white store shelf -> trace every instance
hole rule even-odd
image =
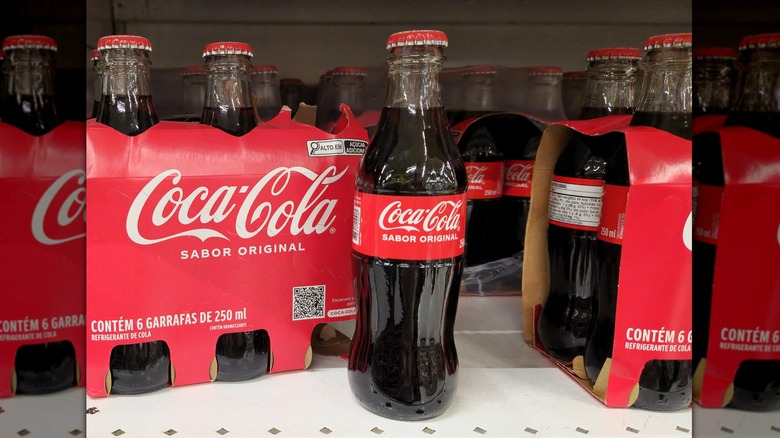
[[[453,405],[439,418],[417,422],[405,422],[390,420],[371,414],[358,405],[348,387],[344,359],[316,356],[310,370],[275,374],[240,383],[219,382],[166,389],[147,395],[86,399],[88,437],[255,437],[480,437],[526,436],[531,437],[692,437],[692,409],[668,413],[606,408],[545,358],[522,342],[520,297],[461,297],[456,328],[456,340],[461,366],[458,387]],[[0,399],[0,437],[83,437],[84,391],[74,389],[50,396]],[[724,410],[696,409],[696,437],[780,437],[780,420],[777,413],[763,414]],[[29,435],[17,435],[20,430],[29,430]],[[69,434],[77,428],[82,434]],[[347,332],[350,324],[341,324]]]

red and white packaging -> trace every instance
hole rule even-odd
[[[12,396],[11,377],[14,370],[16,351],[22,345],[67,341],[73,344],[79,375],[79,385],[84,386],[85,364],[85,206],[84,122],[68,121],[42,136],[33,136],[5,123],[0,123],[0,191],[3,197],[2,228],[0,232],[0,263],[3,267],[3,303],[0,310],[0,397]]]
[[[706,361],[703,373],[698,369],[694,384],[695,399],[704,407],[722,407],[729,403],[730,389],[740,363],[749,360],[780,360],[780,255],[780,145],[780,139],[748,128],[728,126],[717,129],[720,138],[725,185],[721,188],[713,188],[716,202],[708,204],[702,197],[705,193],[700,190],[696,223],[717,225],[705,241],[717,244],[712,291],[712,297]],[[702,207],[710,204],[716,206],[702,211]]]
[[[217,338],[224,333],[264,329],[269,334],[273,358],[271,372],[305,369],[311,360],[310,338],[316,324],[353,319],[356,312],[351,265],[352,208],[355,173],[368,138],[348,109],[344,109],[345,129],[334,135],[291,120],[287,110],[241,137],[234,137],[218,129],[194,123],[161,122],[138,136],[128,138],[108,126],[87,122],[88,214],[90,218],[87,243],[88,355],[87,394],[94,397],[107,395],[105,385],[111,349],[116,345],[162,340],[168,345],[175,374],[174,386],[210,381],[209,366],[214,357]]]
[[[627,148],[630,179],[630,187],[604,185],[603,205],[608,205],[607,197],[627,198],[626,211],[601,211],[602,220],[598,230],[604,241],[622,244],[615,324],[614,346],[609,373],[605,388],[598,382],[593,386],[585,376],[581,358],[575,360],[573,365],[557,364],[608,407],[628,407],[634,402],[640,374],[647,360],[691,360],[692,309],[691,298],[691,142],[655,128],[627,126],[632,116],[610,116],[591,120],[556,123],[545,130],[537,155],[533,174],[531,210],[526,232],[522,294],[526,342],[544,353],[544,348],[538,338],[536,327],[543,303],[549,290],[549,279],[547,245],[548,209],[554,167],[560,153],[573,135],[610,135],[615,142],[624,142]]]

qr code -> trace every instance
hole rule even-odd
[[[316,285],[314,286],[307,286],[293,287],[293,320],[298,320],[318,318],[323,318],[325,315],[325,285]]]

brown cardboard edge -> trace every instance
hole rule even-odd
[[[523,334],[525,342],[533,346],[535,333],[533,310],[536,305],[541,305],[547,295],[549,287],[549,264],[547,250],[547,231],[548,223],[547,218],[550,188],[553,170],[558,157],[572,135],[571,129],[561,125],[550,125],[544,131],[536,156],[532,178],[532,189],[529,216],[526,228],[524,247],[522,282]]]

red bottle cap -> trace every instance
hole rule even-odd
[[[100,50],[95,49],[91,51],[90,59],[91,61],[95,61],[99,59],[101,55],[101,54]]]
[[[365,76],[367,71],[364,68],[355,66],[339,66],[332,69],[330,73],[333,75],[344,75]]]
[[[280,84],[283,85],[304,85],[303,81],[297,78],[283,78],[281,79],[280,80]]]
[[[737,51],[731,48],[723,47],[709,47],[705,48],[697,48],[693,49],[693,58],[706,59],[736,59],[737,55]]]
[[[653,36],[647,39],[644,45],[644,50],[648,51],[653,49],[675,47],[673,48],[684,48],[691,47],[692,43],[692,33],[676,33],[674,34],[668,34]]]
[[[748,35],[741,40],[738,47],[741,50],[759,48],[777,48],[780,44],[780,33],[768,33],[764,34],[760,34]]]
[[[112,35],[101,37],[98,41],[97,50],[120,49],[133,49],[144,50],[150,52],[153,50],[150,42],[146,37],[131,35]]]
[[[467,75],[478,74],[497,74],[497,67],[490,65],[479,65],[473,66],[465,67],[461,74]]]
[[[562,68],[555,66],[537,66],[535,67],[530,67],[526,70],[528,75],[562,75]]]
[[[232,55],[245,55],[251,57],[253,56],[252,48],[249,44],[240,42],[215,42],[207,44],[204,48],[202,56],[205,57],[209,56]]]
[[[4,59],[5,55],[5,51],[1,50],[0,51],[0,60]]]
[[[201,75],[206,74],[205,68],[201,65],[194,65],[192,66],[187,66],[183,68],[182,73],[183,76],[196,75],[200,74]]]
[[[274,65],[256,65],[252,67],[252,73],[254,74],[271,73],[278,74],[278,67]]]
[[[585,71],[566,71],[568,72],[563,72],[563,78],[566,79],[575,79],[573,80],[582,79],[587,79],[587,72]]]
[[[642,55],[640,50],[633,48],[605,48],[601,49],[592,50],[587,54],[586,59],[587,62],[612,59],[640,60]]]
[[[386,48],[389,50],[396,47],[425,45],[448,47],[448,38],[444,32],[436,30],[411,30],[409,31],[404,31],[391,34],[388,38]]]
[[[16,35],[6,37],[3,42],[2,48],[4,51],[18,49],[40,49],[57,51],[57,45],[54,39],[48,36],[36,35]]]

